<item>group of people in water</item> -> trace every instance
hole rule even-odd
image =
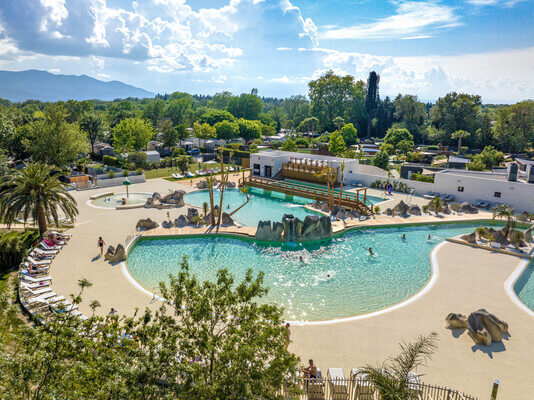
[[[372,247],[366,247],[362,244],[361,243],[362,248],[363,248],[368,251],[371,256],[374,256],[375,254],[372,249]],[[426,240],[430,242],[433,239],[429,233]],[[401,239],[401,240],[405,240],[407,239],[406,234],[402,234]]]

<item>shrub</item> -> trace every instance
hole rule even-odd
[[[0,271],[5,271],[18,266],[22,261],[27,251],[33,243],[37,241],[39,237],[39,231],[28,229],[22,232],[17,231],[5,232],[0,235]]]
[[[108,155],[104,155],[103,158],[103,163],[108,166],[115,166],[115,167],[119,166],[119,161],[117,157],[110,156]]]
[[[108,173],[109,178],[114,178],[115,174],[115,171],[114,170],[110,170]]]
[[[146,168],[147,164],[147,155],[143,152],[133,152],[128,155],[128,161],[134,164],[135,168]]]
[[[124,169],[123,172],[125,178],[128,177],[128,176],[130,172],[128,169]]]
[[[421,182],[434,183],[434,178],[433,176],[418,174],[420,173],[412,173],[410,179],[413,180]]]
[[[138,175],[142,175],[143,171],[143,170],[142,168],[138,168],[137,170],[136,168],[136,172]]]
[[[186,152],[184,148],[180,147],[176,148],[173,151],[172,157],[175,158],[180,155],[186,155]]]
[[[378,205],[374,207],[374,211],[376,215],[377,214],[380,212],[380,208]]]

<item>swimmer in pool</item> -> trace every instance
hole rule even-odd
[[[401,238],[402,240],[406,240],[406,234],[403,234]]]
[[[363,248],[368,251],[371,256],[374,256],[374,254],[371,247],[367,248],[365,246],[361,245],[362,247]]]
[[[304,261],[304,260],[303,256],[299,256],[299,260],[302,264]]]
[[[431,240],[431,236],[430,233],[427,237],[427,240],[430,241]]]
[[[331,277],[332,276],[328,273],[326,276],[327,279],[330,279]]]

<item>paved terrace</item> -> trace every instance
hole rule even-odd
[[[368,362],[376,363],[397,352],[399,342],[424,333],[439,332],[439,349],[428,367],[417,372],[425,374],[424,381],[448,386],[488,399],[493,379],[502,380],[498,399],[531,399],[534,392],[534,382],[531,378],[534,355],[532,336],[534,329],[534,318],[511,301],[503,287],[504,282],[518,266],[519,258],[452,243],[444,243],[435,254],[439,269],[439,276],[435,285],[420,298],[400,308],[375,316],[330,324],[293,326],[290,349],[305,360],[312,357],[325,372],[328,367],[341,367],[347,372]],[[137,219],[149,217],[161,224],[169,210],[172,220],[188,208],[161,210],[139,208],[127,210],[97,209],[86,204],[90,196],[111,191],[120,192],[123,188],[106,188],[74,193],[80,208],[80,214],[70,242],[60,253],[52,263],[53,290],[65,296],[78,292],[76,281],[85,277],[94,284],[86,292],[80,311],[90,315],[89,302],[96,299],[103,305],[97,312],[106,314],[112,306],[122,314],[132,314],[137,307],[158,307],[159,303],[133,286],[124,276],[120,265],[112,266],[98,256],[97,242],[98,236],[103,236],[107,246],[125,242],[126,238],[134,233]],[[510,339],[486,349],[475,345],[465,332],[459,337],[444,328],[444,318],[450,312],[469,313],[479,308],[485,308],[510,323]],[[163,194],[175,189],[192,190],[188,181],[182,183],[157,179],[130,186],[130,192],[159,192]],[[412,222],[427,222],[465,220],[465,215],[440,218],[432,216],[411,217],[407,219],[380,216],[360,223],[366,226]],[[194,233],[207,231],[206,227],[165,230],[159,229],[152,233]],[[254,228],[232,228],[236,232],[253,234]],[[407,196],[395,194],[392,206],[400,199],[406,200]],[[410,203],[426,204],[428,200],[415,198]],[[382,191],[370,189],[369,195],[382,195]],[[488,212],[470,218],[490,217]],[[343,229],[340,222],[335,229]]]

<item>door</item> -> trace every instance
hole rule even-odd
[[[272,167],[270,166],[265,166],[265,177],[270,178],[272,175]]]

